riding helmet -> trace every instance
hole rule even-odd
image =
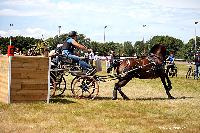
[[[71,31],[70,33],[69,31],[69,37],[73,37],[78,35],[79,34],[75,31]]]

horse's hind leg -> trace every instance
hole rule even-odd
[[[160,77],[161,78],[162,83],[166,91],[166,93],[169,99],[174,99],[174,97],[170,94],[170,90],[172,89],[172,86],[171,86],[171,81],[169,80],[169,78],[165,72],[164,76]],[[167,80],[167,84],[166,83],[165,79]],[[168,84],[168,85],[167,84]]]
[[[132,78],[130,77],[126,78],[123,78],[119,79],[119,80],[116,84],[115,82],[115,86],[113,92],[113,96],[112,100],[116,100],[117,98],[117,89],[121,95],[122,96],[124,100],[129,100],[129,98],[122,92],[121,87],[125,86]]]

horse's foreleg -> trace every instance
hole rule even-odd
[[[171,88],[172,90],[171,81],[169,79],[169,78],[166,73],[164,76],[160,77],[163,85],[166,91],[166,93],[169,99],[174,99],[174,98],[170,93]],[[165,78],[167,80],[168,86],[166,83]]]
[[[171,82],[168,75],[166,74],[165,73],[165,77],[167,81],[168,86],[167,84],[168,87],[169,92],[172,88],[171,83]]]
[[[113,92],[113,96],[112,100],[116,100],[117,98],[117,89],[121,95],[122,96],[124,100],[129,100],[129,98],[122,92],[121,87],[125,86],[132,78],[122,78],[124,79],[119,79],[119,80],[116,84],[115,82],[115,86]]]
[[[124,100],[131,100],[122,92],[121,88],[118,88],[119,93],[120,93]]]
[[[117,88],[118,90],[116,83],[113,91],[113,95],[112,100],[116,100],[117,98]]]

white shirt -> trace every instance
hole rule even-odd
[[[94,54],[95,53],[91,52],[89,54],[89,59],[92,60],[94,59]]]

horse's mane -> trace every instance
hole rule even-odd
[[[166,55],[166,47],[164,45],[160,44],[157,44],[153,46],[150,51],[150,55],[151,53],[155,54],[158,54],[158,52],[162,54],[163,57],[167,56]]]

